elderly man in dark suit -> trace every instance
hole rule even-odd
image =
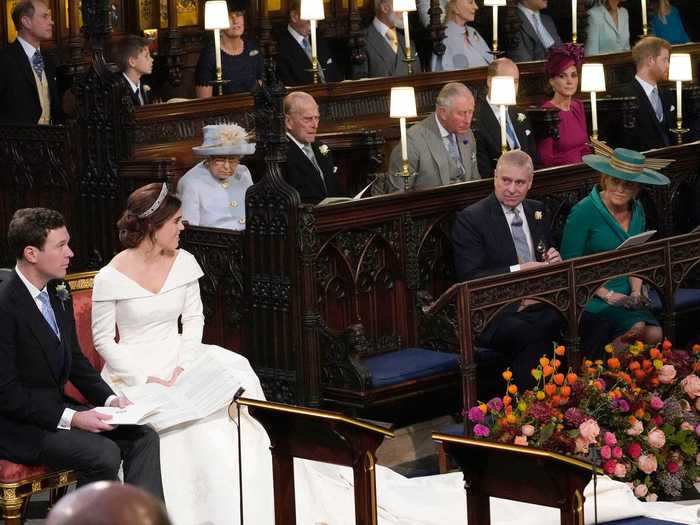
[[[41,42],[51,39],[54,24],[48,6],[41,0],[22,0],[12,9],[12,19],[17,32],[17,39],[0,53],[0,122],[16,124],[50,124],[60,121],[60,108],[55,75],[55,66],[48,56],[43,55],[40,49]]]
[[[311,59],[312,52],[310,37],[310,22],[300,18],[300,0],[291,0],[289,10],[289,25],[280,31],[278,38],[277,72],[280,80],[284,85],[291,86],[313,84],[313,77]],[[342,80],[333,58],[329,45],[324,38],[317,38],[317,57],[320,70],[319,75],[320,83],[335,82]]]
[[[636,68],[635,79],[622,90],[621,95],[637,97],[638,105],[636,116],[636,125],[633,132],[623,134],[621,146],[638,151],[643,151],[668,146],[673,143],[670,128],[675,126],[676,114],[670,100],[660,91],[659,84],[667,78],[668,74],[671,45],[665,40],[655,37],[646,37],[637,42],[632,51],[632,55]]]
[[[498,161],[494,181],[494,193],[461,211],[457,216],[452,235],[457,279],[463,281],[492,275],[529,270],[547,264],[562,261],[558,251],[552,247],[548,221],[544,220],[543,203],[526,198],[533,179],[533,165],[529,155],[519,150],[505,152]],[[538,357],[551,351],[551,343],[558,339],[562,319],[555,310],[540,303],[524,302],[508,306],[492,320],[480,336],[479,344],[511,355],[514,380],[523,388],[531,383],[530,369],[536,366]]]
[[[327,145],[323,144],[316,140],[316,135],[320,117],[318,106],[312,96],[304,92],[297,91],[290,94],[284,99],[284,109],[288,143],[287,158],[286,181],[299,192],[302,202],[317,203],[328,197],[343,196],[338,180],[332,154]]]
[[[477,144],[477,159],[479,172],[484,179],[493,175],[497,161],[501,154],[501,135],[500,118],[498,114],[498,107],[491,105],[487,94],[478,101],[476,108],[476,115],[477,123],[475,133]],[[506,114],[507,146],[509,150],[520,149],[529,154],[532,158],[536,160],[537,149],[529,119],[525,113],[519,113],[515,107],[509,107]],[[495,76],[513,76],[517,95],[519,80],[519,71],[517,65],[508,58],[500,58],[490,64],[487,70],[487,91],[491,85],[491,79]]]
[[[518,44],[507,52],[508,56],[515,62],[542,60],[546,58],[548,49],[554,45],[560,45],[562,42],[553,19],[549,16],[540,12],[548,6],[548,0],[520,0],[516,12],[521,24],[520,29],[517,34]]]
[[[405,40],[403,32],[397,31],[397,22],[400,23],[400,14],[394,11],[392,0],[375,0],[375,16],[372,22],[364,31],[364,40],[366,47],[367,61],[353,70],[353,78],[403,76],[408,74],[405,51]],[[420,62],[417,57],[413,42],[411,42],[411,53],[415,61],[413,65],[413,71],[421,72]]]
[[[129,399],[116,396],[84,356],[78,342],[69,290],[62,281],[73,254],[69,246],[69,235],[62,216],[58,212],[42,208],[29,208],[16,211],[8,229],[8,241],[18,261],[13,273],[0,287],[0,426],[0,458],[27,464],[43,464],[56,469],[73,469],[78,471],[80,485],[99,480],[116,480],[122,458],[124,462],[124,481],[144,487],[162,500],[163,496],[160,469],[159,438],[150,427],[124,425],[114,429],[109,423],[109,416],[64,398],[64,386],[69,379],[93,406],[125,407]]]
[[[407,133],[407,143],[409,170],[411,174],[409,181],[409,187],[417,190],[480,179],[476,158],[476,140],[470,128],[474,109],[474,98],[470,90],[464,84],[453,82],[445,85],[438,94],[435,111],[423,120],[411,126]],[[402,170],[401,146],[399,143],[392,152],[389,165],[388,186],[389,191],[405,191],[404,178],[400,174]]]

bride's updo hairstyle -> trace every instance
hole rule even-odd
[[[119,239],[124,248],[136,248],[147,236],[155,243],[155,232],[167,222],[181,208],[181,200],[174,195],[169,193],[165,183],[151,183],[136,190],[128,197],[126,210],[117,223],[119,234]]]

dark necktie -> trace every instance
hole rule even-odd
[[[44,64],[43,57],[38,49],[32,57],[32,67],[40,81],[42,80],[43,76],[44,68]]]

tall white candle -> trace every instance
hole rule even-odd
[[[647,4],[646,0],[641,0],[642,14],[642,23],[644,28],[646,28],[647,24]]]
[[[403,11],[402,16],[405,41],[405,47],[407,50],[410,49],[410,37],[409,28],[408,13],[407,11]]]
[[[402,160],[408,160],[407,151],[407,138],[406,121],[406,117],[401,117],[400,120],[401,147]]]
[[[502,149],[505,149],[507,145],[506,122],[506,114],[507,106],[501,104],[499,107],[500,114],[501,134],[501,145]]]
[[[221,53],[220,34],[220,30],[215,28],[214,32],[215,46],[215,51],[216,67],[217,71],[221,71]]]
[[[310,20],[310,31],[312,51],[312,57],[317,57],[317,44],[316,40],[317,36],[317,20]]]
[[[597,137],[598,128],[597,109],[596,92],[592,90],[590,94],[591,104],[592,119],[593,135]]]
[[[677,121],[682,121],[683,116],[682,109],[682,81],[678,80],[676,83],[677,85],[676,89],[677,101]]]
[[[572,0],[572,35],[576,35],[577,33],[577,0]]]
[[[498,6],[494,4],[493,9],[493,38],[494,48],[498,40]]]

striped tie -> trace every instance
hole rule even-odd
[[[518,257],[519,264],[532,261],[533,259],[526,237],[523,227],[523,221],[517,208],[513,208],[514,217],[511,223],[511,230],[514,243]]]

